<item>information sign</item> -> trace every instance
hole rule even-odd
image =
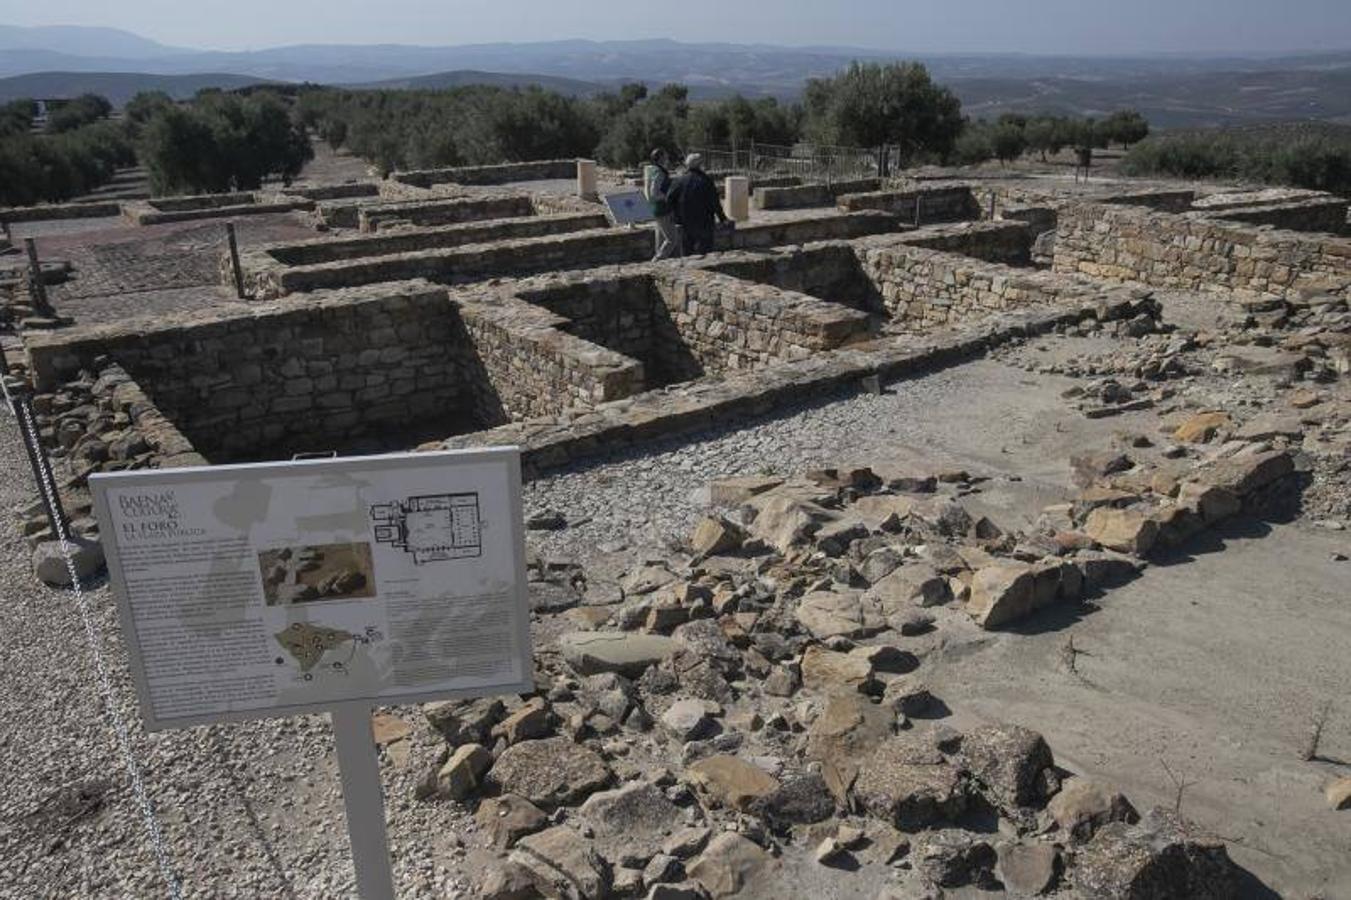
[[[510,449],[398,455],[98,474],[90,480],[146,726],[151,730],[227,720],[301,713],[348,701],[393,704],[465,696],[529,691],[531,674],[518,452]]]

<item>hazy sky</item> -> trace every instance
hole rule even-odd
[[[213,49],[248,49],[292,43],[399,43],[444,44],[572,38],[613,39],[668,37],[681,40],[849,45],[906,51],[1009,51],[1076,54],[1156,52],[1181,53],[1249,52],[1351,48],[1351,0],[833,0],[678,0],[659,3],[611,0],[226,0],[0,0],[0,23],[20,25],[73,24],[118,26],[168,44]]]

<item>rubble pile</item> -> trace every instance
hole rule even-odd
[[[558,648],[540,653],[535,695],[424,706],[427,722],[446,738],[446,750],[418,787],[420,798],[477,805],[478,840],[499,855],[479,891],[490,898],[714,897],[791,896],[805,878],[834,878],[841,896],[908,896],[971,885],[1030,895],[1077,887],[1099,897],[1226,897],[1236,875],[1222,846],[1162,809],[1141,815],[1111,786],[1074,777],[1059,766],[1042,736],[1014,724],[992,723],[960,732],[941,722],[951,712],[924,682],[924,664],[938,620],[996,629],[1051,603],[1068,602],[1135,572],[1151,549],[1139,534],[1164,535],[1173,524],[1162,497],[1137,498],[1158,507],[1139,513],[1121,499],[1065,510],[1065,528],[1021,534],[969,513],[961,503],[986,480],[963,471],[885,476],[862,468],[820,470],[792,478],[753,476],[714,481],[709,492],[717,507],[699,522],[680,552],[640,559],[612,583],[565,562],[532,560],[532,605]],[[1235,513],[1252,496],[1289,474],[1289,455],[1276,451],[1228,459],[1170,501],[1201,519]]]

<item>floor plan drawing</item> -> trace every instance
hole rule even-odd
[[[479,498],[477,493],[454,493],[417,496],[390,503],[372,505],[371,509],[376,541],[405,551],[413,556],[414,563],[418,565],[440,561],[481,556],[482,547]]]

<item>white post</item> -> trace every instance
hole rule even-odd
[[[596,161],[578,158],[577,163],[577,193],[580,198],[590,200],[597,200],[597,182]]]
[[[734,176],[726,177],[725,184],[725,194],[728,216],[736,222],[743,222],[749,219],[749,178],[745,176]]]
[[[336,703],[331,710],[331,718],[341,776],[349,834],[359,896],[363,900],[394,900],[393,879],[385,825],[384,805],[377,757],[371,723],[371,707],[367,702]]]

